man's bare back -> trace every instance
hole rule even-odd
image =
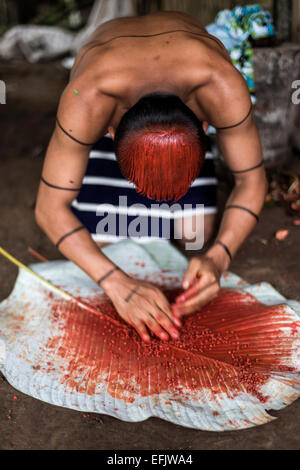
[[[229,56],[221,42],[213,36],[209,35],[199,22],[185,14],[176,12],[161,12],[145,16],[116,19],[103,24],[98,28],[78,54],[71,75],[71,82],[84,77],[83,83],[85,88],[97,88],[101,94],[114,98],[115,110],[111,117],[109,126],[116,128],[122,115],[138,101],[140,97],[150,92],[163,91],[178,95],[186,105],[190,107],[200,120],[222,125],[224,121],[218,120],[221,111],[214,106],[214,114],[207,112],[212,107],[211,99],[217,90],[214,82],[223,76],[223,84],[236,82],[241,89],[245,88],[243,80],[231,63]]]

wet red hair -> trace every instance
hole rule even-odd
[[[143,128],[134,130],[126,134],[120,142],[118,150],[118,160],[121,171],[124,177],[135,184],[137,192],[157,201],[170,200],[178,201],[188,190],[194,179],[198,176],[205,157],[205,149],[203,143],[199,137],[197,129],[185,123],[160,124],[149,125]]]

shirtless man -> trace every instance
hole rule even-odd
[[[224,46],[214,37],[208,34],[197,21],[185,14],[174,12],[161,12],[144,16],[112,20],[100,26],[79,53],[72,70],[70,81],[62,95],[57,115],[57,124],[47,150],[36,207],[36,221],[66,257],[83,269],[109,296],[120,316],[135,328],[143,340],[150,341],[150,331],[163,340],[178,338],[182,316],[192,313],[210,301],[218,293],[220,274],[228,268],[232,257],[255,226],[264,201],[266,189],[266,181],[260,140],[252,116],[251,100],[245,81],[232,64]],[[204,255],[196,255],[191,259],[182,284],[184,292],[171,307],[159,288],[148,283],[135,280],[119,269],[105,256],[71,209],[71,203],[79,192],[86,169],[92,144],[109,132],[113,138],[118,136],[117,156],[123,172],[141,190],[151,198],[159,199],[161,188],[173,188],[171,196],[178,197],[176,189],[181,185],[178,175],[178,167],[184,180],[185,172],[180,166],[180,153],[176,152],[178,140],[185,156],[190,152],[191,158],[185,160],[186,173],[191,170],[193,176],[185,178],[191,184],[203,148],[201,133],[209,123],[216,128],[219,144],[226,162],[235,177],[235,186],[229,198],[216,241]],[[160,181],[155,180],[155,171],[148,171],[151,158],[161,165]],[[174,163],[169,161],[167,168],[173,172],[164,171],[164,155],[168,154],[169,145],[174,149]],[[149,142],[153,145],[146,164],[142,148],[150,149]],[[185,217],[177,222],[190,227],[191,217]],[[206,226],[212,225],[213,216],[209,215],[204,217]],[[137,160],[133,161],[130,150],[134,147]],[[166,120],[173,113],[180,118]],[[158,110],[162,102],[164,118]],[[136,176],[142,167],[142,176]],[[131,175],[128,167],[134,166]],[[144,178],[144,188],[139,178]]]

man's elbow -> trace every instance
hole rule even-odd
[[[264,196],[265,198],[267,194],[269,189],[269,184],[265,171],[264,173],[263,182]]]
[[[37,202],[35,209],[35,220],[37,224],[40,228],[43,228],[43,219],[44,221],[43,213],[40,206],[39,206]]]
[[[45,231],[46,223],[49,217],[48,216],[46,208],[44,204],[38,198],[36,203],[35,210],[35,220],[38,226],[44,231]]]
[[[236,186],[245,187],[251,188],[257,193],[263,194],[264,198],[267,193],[268,189],[268,181],[267,179],[265,170],[261,170],[261,171],[256,170],[256,172],[242,174],[235,176],[235,184]]]
[[[50,228],[58,224],[58,220],[63,220],[66,216],[70,209],[70,205],[69,201],[65,202],[50,201],[46,198],[40,198],[39,195],[36,202],[35,211],[35,220],[38,226],[45,232]]]
[[[262,204],[264,203],[266,196],[268,192],[269,184],[266,175],[265,171],[260,175],[258,176],[257,181],[253,183],[253,187],[254,193],[258,199],[260,199]]]

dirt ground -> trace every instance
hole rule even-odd
[[[25,395],[15,390],[0,375],[0,449],[149,449],[179,450],[186,449],[300,449],[300,399],[282,411],[270,413],[280,418],[271,423],[247,430],[219,433],[202,432],[184,428],[154,418],[138,423],[126,423],[105,415],[87,414],[50,405]],[[0,106],[0,199],[0,244],[26,264],[35,261],[27,250],[30,245],[50,259],[57,259],[62,257],[41,232],[34,220],[34,205],[45,149],[53,128],[57,102],[69,74],[58,63],[34,65],[21,64],[0,64],[0,79],[7,82],[7,104]],[[299,283],[299,241],[300,227],[293,227],[290,218],[281,207],[264,208],[260,223],[240,251],[230,269],[250,282],[267,281],[286,297],[300,300]],[[17,269],[4,259],[0,259],[0,301],[8,296],[14,284]],[[274,242],[274,232],[280,228],[287,228],[291,231],[284,242]],[[268,240],[266,245],[261,240]]]

